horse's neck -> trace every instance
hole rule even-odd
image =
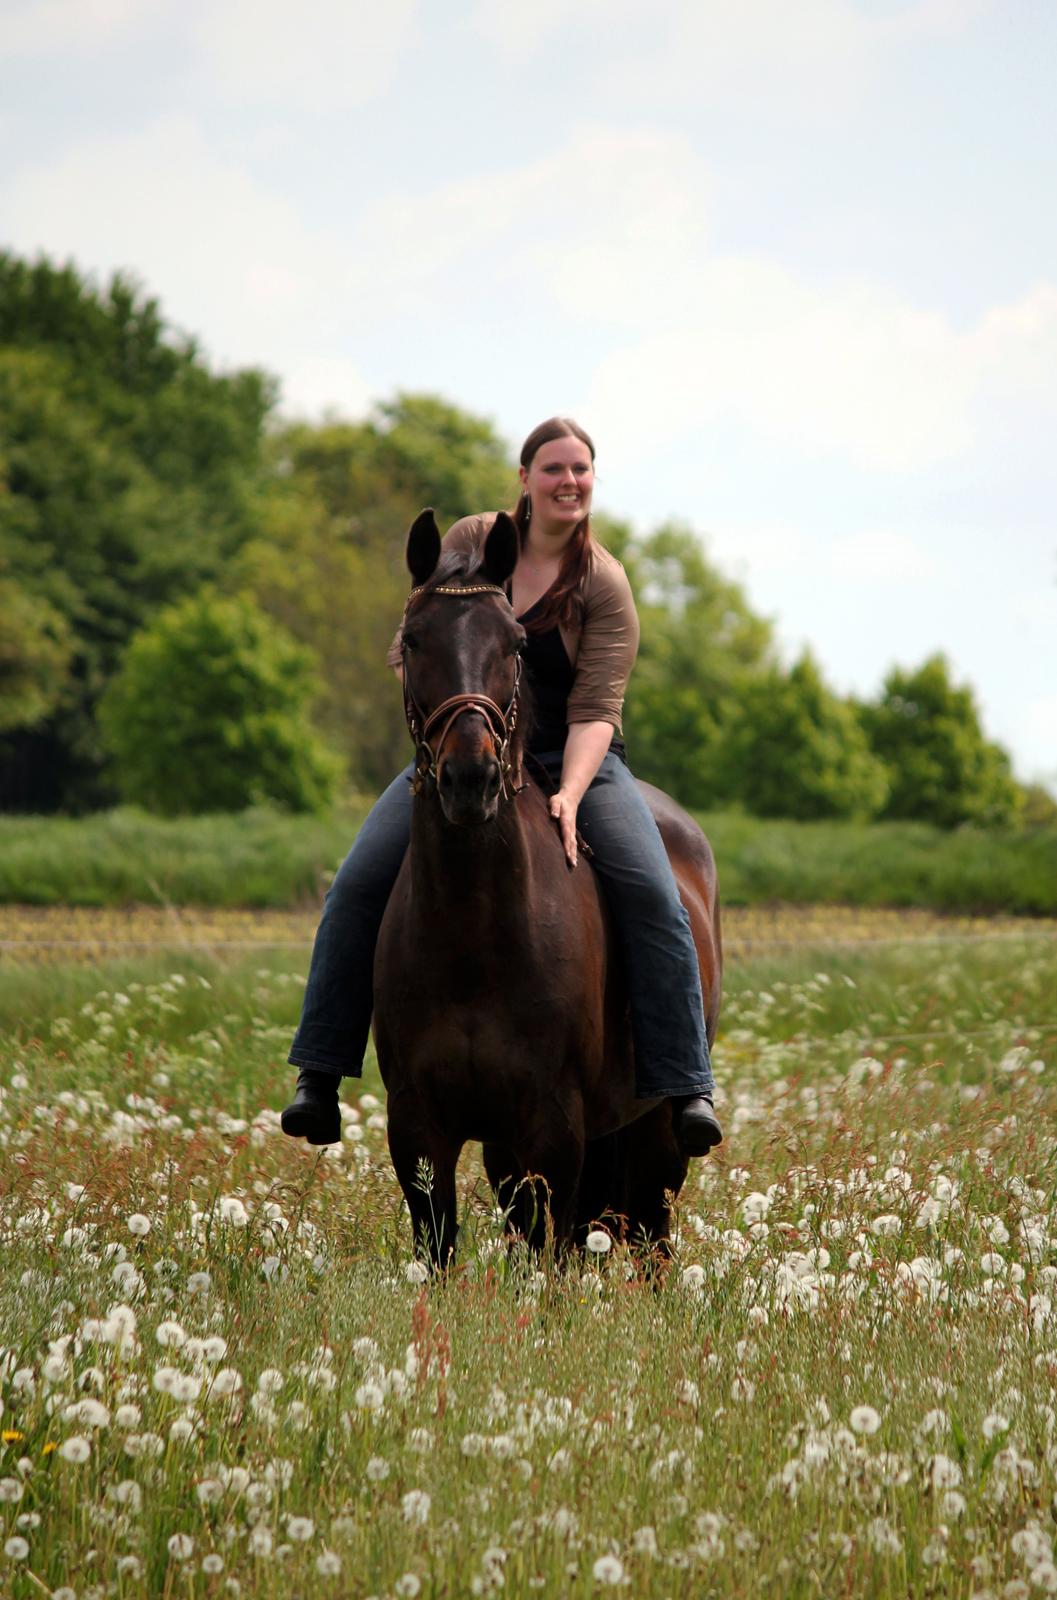
[[[500,814],[494,822],[470,829],[446,824],[434,795],[421,795],[413,804],[411,834],[411,871],[416,912],[421,917],[450,926],[453,917],[463,913],[473,917],[476,926],[517,921],[523,916],[532,841],[527,810],[528,795],[500,801]]]

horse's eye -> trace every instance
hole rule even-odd
[[[402,644],[405,649],[414,650],[418,647],[418,640],[414,635],[404,631],[402,638]]]

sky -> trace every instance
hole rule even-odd
[[[288,414],[360,416],[399,390],[431,391],[492,420],[514,447],[543,416],[571,413],[591,431],[598,449],[596,505],[646,530],[675,517],[698,530],[712,559],[774,623],[787,660],[809,645],[836,690],[874,696],[892,665],[914,666],[939,649],[976,693],[987,732],[1010,750],[1019,777],[1057,784],[1057,7],[1048,0],[564,0],[0,0],[0,243],[18,252],[72,260],[103,282],[115,268],[134,274],[218,366],[261,365],[279,376]]]

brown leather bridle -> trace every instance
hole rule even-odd
[[[484,694],[475,692],[458,694],[446,699],[428,715],[424,715],[415,698],[410,682],[407,645],[402,644],[405,719],[416,748],[413,793],[420,793],[427,777],[436,782],[444,746],[457,721],[466,713],[477,712],[485,718],[499,765],[501,791],[505,797],[518,793],[525,784],[517,782],[511,754],[511,746],[517,723],[522,662],[520,655],[516,657],[512,694],[505,710]],[[405,627],[409,606],[423,592],[462,597],[478,594],[497,594],[507,599],[505,589],[493,584],[441,584],[431,589],[425,584],[413,589],[408,596],[404,613]],[[442,724],[436,744],[430,741],[434,732]]]

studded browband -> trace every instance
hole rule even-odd
[[[448,584],[438,585],[431,589],[427,583],[412,589],[407,597],[405,604],[405,614],[412,601],[428,590],[432,594],[462,596],[483,593],[494,593],[508,599],[505,589],[493,584],[464,585]]]

